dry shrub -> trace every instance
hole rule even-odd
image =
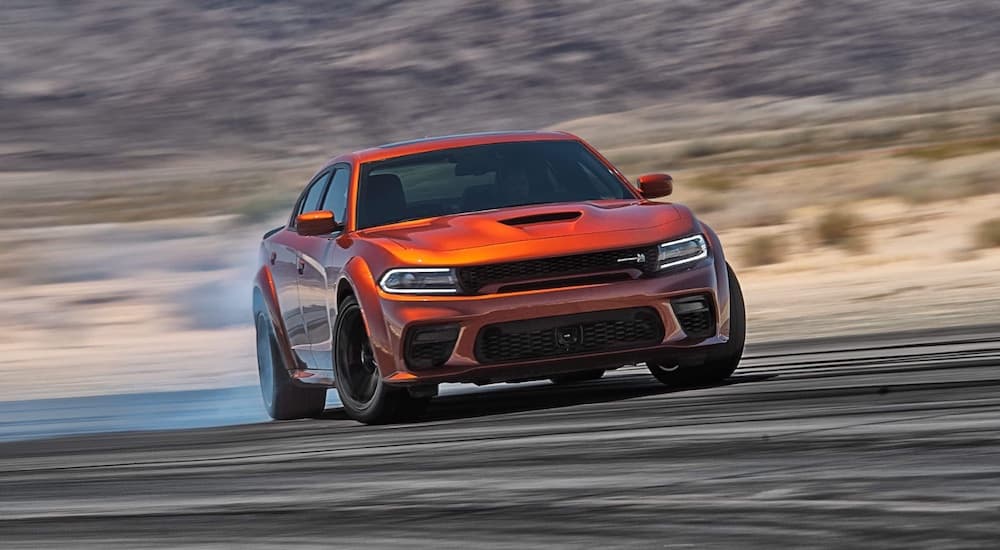
[[[739,225],[750,227],[762,227],[780,225],[784,224],[788,222],[788,214],[785,209],[771,202],[763,202],[765,203],[752,204],[745,207],[741,212],[739,216]]]
[[[783,259],[783,251],[782,242],[779,237],[772,235],[760,235],[752,238],[744,244],[742,252],[744,261],[748,266],[760,266],[780,263]]]
[[[799,147],[810,144],[816,141],[819,133],[816,129],[809,129],[785,131],[763,132],[753,136],[752,140],[748,140],[743,147],[760,150],[773,149],[781,149]]]
[[[945,170],[930,163],[922,163],[906,169],[876,184],[866,195],[870,197],[895,197],[912,204],[922,204],[937,201],[959,199],[1000,192],[1000,171],[991,164],[973,164],[959,169]]]
[[[852,252],[862,252],[866,250],[866,242],[864,236],[864,221],[861,216],[851,211],[849,206],[833,206],[818,219],[815,228],[815,233],[821,245],[836,246]]]
[[[1000,218],[994,218],[980,223],[977,227],[976,232],[976,243],[979,247],[986,248],[1000,247]]]
[[[714,193],[697,196],[684,202],[697,214],[702,214],[716,212],[723,210],[727,204],[727,200],[723,197]]]
[[[899,156],[910,157],[933,161],[943,160],[956,157],[973,155],[1000,149],[1000,138],[996,137],[979,139],[956,141],[910,148],[895,154]]]
[[[723,140],[702,139],[702,140],[693,141],[685,145],[680,152],[680,157],[695,159],[730,152],[736,148],[733,144]]]
[[[844,133],[844,139],[849,142],[858,145],[868,145],[881,144],[898,140],[902,138],[906,133],[908,129],[903,123],[896,121],[881,121],[883,122],[865,124],[849,127]]]
[[[245,225],[258,225],[276,218],[282,213],[286,213],[291,210],[294,195],[287,193],[280,194],[272,192],[254,195],[236,207],[233,211],[236,215],[237,223]]]
[[[701,190],[713,192],[725,192],[734,189],[738,184],[734,178],[723,174],[712,173],[698,175],[691,182],[691,186]]]

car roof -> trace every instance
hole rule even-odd
[[[534,141],[564,141],[568,140],[579,141],[578,137],[567,132],[557,131],[498,131],[440,136],[393,142],[343,155],[331,160],[330,164],[354,160],[358,164],[413,154],[428,152],[437,150],[496,143]]]

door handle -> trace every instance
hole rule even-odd
[[[275,252],[271,252],[269,260],[272,266],[276,264],[276,258],[277,256]]]
[[[305,267],[305,263],[304,260],[299,259],[297,266],[297,271],[299,275],[305,274],[304,273]]]

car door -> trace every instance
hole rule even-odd
[[[304,237],[301,252],[303,270],[299,278],[299,293],[308,344],[312,352],[310,368],[333,371],[332,347],[332,329],[335,301],[331,299],[332,285],[338,280],[346,260],[343,248],[337,239],[339,231],[328,235]],[[350,166],[346,163],[333,166],[332,179],[319,210],[330,210],[338,222],[343,223],[347,208],[347,196],[351,174]]]
[[[282,279],[278,298],[290,345],[299,363],[295,368],[302,368],[314,362],[312,358],[307,336],[306,325],[302,316],[300,282],[304,267],[301,250],[310,238],[298,235],[295,224],[295,219],[299,214],[317,209],[321,202],[331,174],[328,170],[315,177],[305,189],[297,202],[286,230],[276,237],[276,246],[275,271],[279,272]]]

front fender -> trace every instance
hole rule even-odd
[[[708,240],[715,267],[717,283],[718,319],[719,333],[728,337],[730,332],[730,300],[729,269],[721,242],[716,232],[709,226],[703,222],[699,222],[703,232]]]
[[[342,285],[349,284],[359,304],[369,335],[370,343],[375,354],[382,375],[387,376],[395,372],[396,359],[392,353],[387,323],[381,305],[377,284],[369,266],[363,258],[356,256],[345,265],[342,279],[338,282],[337,295],[341,296]]]

